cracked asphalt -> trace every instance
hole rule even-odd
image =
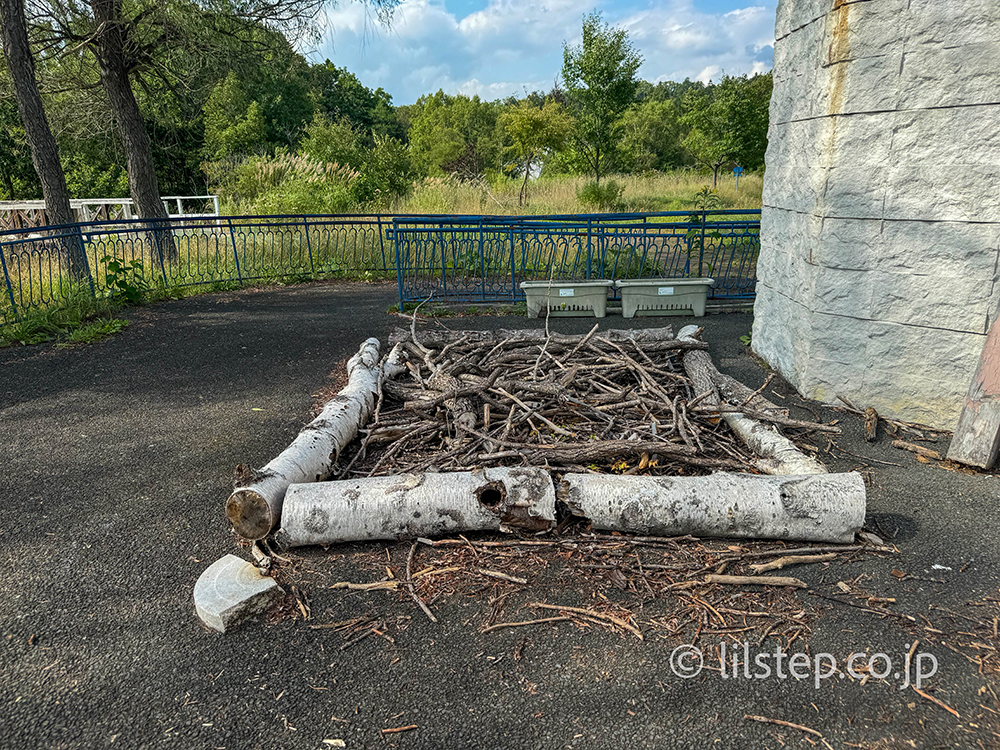
[[[386,313],[394,298],[393,285],[313,285],[208,295],[131,310],[129,328],[105,343],[63,350],[48,346],[0,349],[0,560],[0,748],[322,748],[339,739],[349,748],[778,747],[999,747],[1000,711],[996,674],[953,649],[967,616],[981,621],[1000,616],[997,529],[1000,477],[944,470],[889,447],[887,437],[867,445],[857,418],[799,400],[781,382],[772,387],[800,416],[842,420],[838,449],[821,457],[832,469],[870,472],[868,527],[899,547],[898,556],[866,557],[835,572],[842,581],[862,576],[870,593],[895,599],[894,610],[917,619],[916,623],[825,602],[807,648],[845,658],[855,651],[902,656],[917,637],[940,665],[923,689],[958,712],[958,717],[894,681],[800,680],[725,679],[712,670],[683,681],[668,668],[674,643],[651,635],[644,641],[606,631],[558,629],[481,634],[471,621],[483,602],[446,599],[435,607],[441,624],[430,623],[407,600],[389,600],[380,591],[346,595],[315,591],[312,614],[317,623],[357,617],[374,610],[408,621],[390,651],[376,637],[342,652],[342,636],[295,621],[253,621],[224,636],[206,631],[193,613],[192,586],[207,565],[230,551],[243,556],[222,512],[235,464],[263,465],[295,436],[332,369],[371,335],[383,340],[401,320]],[[750,312],[704,317],[705,337],[719,368],[756,388],[767,375],[738,340],[752,328]],[[518,317],[461,317],[440,321],[454,328],[542,326]],[[310,551],[313,560],[333,558],[343,576],[351,575],[349,551]],[[663,325],[665,320],[607,317],[601,328]],[[745,720],[745,713],[801,724],[823,735]],[[815,565],[794,573],[817,589],[831,583]],[[593,319],[553,319],[556,331],[585,332]],[[982,655],[1000,646],[995,638],[982,640]],[[384,735],[382,729],[410,725],[417,729]],[[578,604],[568,590],[560,603]]]

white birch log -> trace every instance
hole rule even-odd
[[[263,468],[255,472],[252,482],[233,491],[226,504],[226,514],[239,535],[249,539],[264,538],[279,523],[285,492],[290,484],[321,481],[329,475],[342,448],[353,440],[372,414],[383,377],[397,375],[405,369],[401,347],[395,347],[383,364],[379,362],[380,345],[377,339],[369,338],[347,364],[348,383],[300,433],[286,449]]]
[[[576,513],[590,519],[594,529],[658,536],[692,535],[702,537],[758,538],[840,543],[852,542],[863,524],[866,510],[866,494],[863,478],[857,473],[819,474],[795,476],[772,476],[718,472],[704,477],[657,477],[586,474],[565,474],[557,495]]]
[[[817,460],[804,454],[789,440],[772,427],[738,413],[723,413],[721,416],[747,447],[761,459],[757,464],[762,471],[776,475],[800,475],[826,473],[827,469]],[[692,382],[697,396],[710,391],[709,395],[701,402],[706,405],[718,405],[719,401],[713,375],[717,371],[708,352],[692,350],[684,354],[684,368]],[[698,341],[694,336],[699,327],[691,325],[683,328],[678,332],[677,341]]]
[[[471,472],[427,473],[365,478],[308,484],[292,484],[286,494],[281,528],[275,535],[276,542],[284,548],[315,544],[425,537],[473,531],[505,531],[516,528],[531,533],[549,529],[555,522],[555,489],[548,471],[535,468],[490,468]]]

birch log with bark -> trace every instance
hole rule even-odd
[[[846,543],[853,541],[865,518],[866,496],[864,481],[858,473],[772,476],[718,472],[709,476],[695,477],[657,477],[586,474],[565,474],[557,495],[574,513],[589,518],[594,529],[658,536],[732,537]]]
[[[804,454],[789,440],[772,428],[739,413],[722,413],[722,417],[747,447],[763,460],[757,462],[761,470],[773,475],[797,475],[827,473],[827,469],[815,459]],[[701,403],[707,405],[719,405],[719,397],[715,384],[717,371],[708,352],[692,350],[685,353],[683,362],[685,371],[692,382],[696,395],[710,393]],[[678,341],[697,342],[696,334],[698,327],[693,325],[682,328],[677,337]]]
[[[342,448],[353,440],[371,415],[384,377],[397,375],[403,370],[401,348],[394,348],[383,364],[379,360],[380,344],[376,338],[369,338],[347,364],[348,383],[300,433],[282,453],[255,473],[252,482],[233,491],[226,504],[226,513],[238,534],[249,539],[264,538],[280,520],[285,493],[290,484],[320,481],[328,477]]]
[[[317,544],[424,537],[473,531],[521,530],[535,532],[549,529],[555,522],[555,490],[549,473],[539,468],[492,468],[470,472],[408,474],[309,484],[295,484],[289,487],[286,495],[281,528],[275,535],[276,542],[284,548]]]

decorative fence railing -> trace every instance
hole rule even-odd
[[[401,305],[429,298],[465,302],[518,301],[525,298],[518,284],[526,280],[640,279],[709,276],[715,280],[710,297],[717,299],[746,299],[754,297],[756,262],[759,252],[760,211],[677,212],[638,214],[605,214],[534,217],[425,216],[395,218],[390,233],[394,247]]]
[[[115,261],[145,286],[169,289],[202,285],[226,285],[292,278],[397,277],[401,304],[434,295],[439,299],[472,302],[522,300],[518,282],[528,279],[567,278],[636,278],[708,274],[717,280],[713,296],[720,298],[745,298],[753,295],[760,212],[716,212],[696,218],[687,213],[514,217],[460,216],[328,216],[190,217],[161,220],[119,220],[0,232],[0,326],[32,309],[61,304],[76,294],[108,295],[122,276]]]
[[[84,223],[102,221],[125,220],[136,218],[132,199],[116,198],[95,198],[91,199],[71,199],[70,204],[75,220]],[[31,231],[48,225],[45,203],[42,199],[21,201],[0,201],[0,231],[9,230]],[[194,195],[190,196],[163,196],[161,200],[168,216],[174,218],[216,216],[220,214],[219,197],[215,195]]]

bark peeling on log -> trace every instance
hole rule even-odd
[[[348,382],[344,389],[326,404],[320,415],[302,429],[290,446],[261,470],[253,473],[250,485],[237,487],[226,502],[226,513],[238,534],[249,539],[264,538],[280,520],[284,495],[290,483],[318,482],[328,477],[343,447],[356,437],[358,431],[374,411],[377,395],[385,377],[398,374],[403,365],[403,356],[400,348],[394,348],[385,361],[380,361],[380,344],[376,338],[368,338],[348,363]]]
[[[411,474],[400,477],[387,476],[313,484],[294,484],[287,489],[281,527],[274,539],[282,547],[382,539],[392,540],[478,530],[493,531],[517,529],[528,532],[545,531],[555,523],[555,489],[549,474],[542,469],[522,468],[497,468],[471,472]]]
[[[859,474],[817,474],[797,476],[769,476],[720,472],[706,477],[677,478],[565,474],[557,495],[576,514],[589,519],[594,529],[663,536],[684,535],[747,538],[793,539],[805,541],[850,542],[863,523],[866,504],[864,483]]]

